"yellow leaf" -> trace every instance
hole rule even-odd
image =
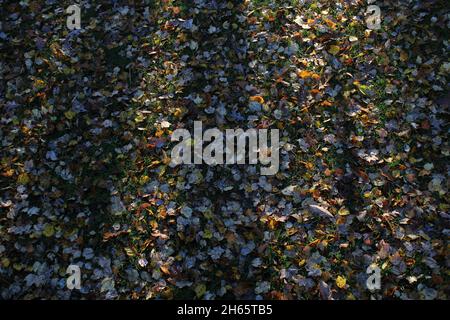
[[[131,257],[135,256],[135,255],[132,249],[128,248],[126,248],[124,249],[127,255]]]
[[[183,113],[181,109],[180,108],[176,108],[173,114],[174,114],[174,116],[178,118],[181,117]]]
[[[64,113],[65,117],[69,120],[73,119],[76,114],[76,113],[72,111],[68,111]]]
[[[40,90],[44,88],[45,88],[46,84],[43,80],[39,79],[35,79],[35,80],[33,84],[34,88],[38,90]]]
[[[1,260],[3,267],[8,268],[10,264],[10,260],[9,259],[5,257],[6,258],[2,258],[2,262]]]
[[[195,287],[195,291],[198,298],[202,297],[205,294],[206,290],[206,285],[204,284],[200,284]]]
[[[203,237],[207,239],[211,239],[213,235],[211,231],[209,230],[205,230],[207,231],[204,231]]]
[[[312,170],[314,168],[314,164],[310,162],[306,162],[305,165],[305,166],[308,170]]]
[[[292,245],[286,245],[285,248],[286,250],[290,251],[294,249],[294,246]]]
[[[144,185],[150,178],[146,175],[145,175],[141,177],[139,183],[142,185]]]
[[[344,277],[340,276],[338,276],[336,280],[336,285],[340,288],[342,289],[343,288],[346,286],[346,279]]]
[[[350,214],[349,210],[347,208],[343,207],[339,209],[338,214],[341,216],[345,216]]]
[[[53,236],[53,235],[55,232],[54,228],[51,224],[47,224],[44,228],[43,233],[44,236],[49,237]]]
[[[339,46],[333,45],[332,45],[328,51],[333,55],[337,55],[335,54],[339,53],[340,49]]]
[[[24,185],[28,183],[29,183],[30,180],[28,175],[27,173],[23,173],[19,175],[17,182],[20,184]]]
[[[155,133],[155,137],[159,137],[158,138],[162,136],[164,133],[164,131],[160,129],[158,129]]]
[[[275,219],[270,219],[268,223],[268,226],[270,230],[274,230],[276,228],[277,222]]]

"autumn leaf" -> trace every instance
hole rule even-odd
[[[124,250],[129,257],[131,257],[135,256],[135,252],[130,248],[124,248]]]
[[[340,49],[340,47],[336,45],[331,45],[328,51],[330,54],[335,55],[339,53]]]
[[[408,56],[407,52],[402,50],[400,53],[400,59],[403,63],[404,62],[408,60]]]
[[[171,8],[174,14],[176,15],[180,13],[181,11],[180,7],[176,6]]]
[[[43,234],[44,236],[49,237],[53,236],[53,235],[55,232],[53,225],[49,224],[48,224],[44,227]]]
[[[328,107],[330,107],[334,104],[328,100],[325,100],[321,102],[321,106]]]
[[[259,95],[255,96],[251,96],[250,99],[252,101],[257,102],[261,104],[265,104],[263,103],[265,102],[263,97],[262,96],[258,96]]]
[[[170,271],[168,267],[169,266],[163,265],[160,266],[161,271],[165,274],[170,274]]]
[[[198,284],[195,288],[195,290],[194,288],[197,298],[200,298],[205,294],[206,290],[206,285],[204,284]]]
[[[345,216],[350,214],[350,212],[346,207],[342,207],[338,210],[338,214],[341,216]]]
[[[335,23],[329,19],[324,19],[324,21],[328,26],[330,29],[334,30],[336,27],[336,23]]]
[[[298,72],[298,76],[303,79],[308,78],[310,78],[311,77],[313,73],[307,70],[302,70]]]
[[[342,289],[345,288],[346,284],[346,278],[341,276],[338,276],[336,280],[336,285],[340,288]]]
[[[75,117],[76,113],[72,111],[68,110],[70,111],[66,111],[64,114],[65,116],[68,120],[72,120]]]
[[[18,183],[24,185],[28,184],[30,180],[30,179],[27,173],[23,173],[21,174],[20,174],[17,180]]]

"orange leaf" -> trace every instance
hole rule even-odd
[[[160,267],[161,271],[165,274],[170,274],[170,272],[167,266],[161,265]]]
[[[249,98],[251,99],[249,100],[257,102],[261,104],[265,103],[264,102],[264,98],[260,96],[253,96]]]
[[[181,10],[180,7],[172,7],[172,10],[174,14],[179,14]]]
[[[298,76],[303,79],[312,77],[313,73],[309,71],[305,70],[300,71],[298,72]]]
[[[332,102],[331,102],[327,100],[324,101],[320,104],[322,105],[320,106],[329,107],[333,105]]]
[[[324,19],[325,23],[331,28],[329,29],[333,29],[333,31],[336,27],[336,24],[332,21],[328,19]]]

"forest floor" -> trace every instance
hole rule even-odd
[[[0,296],[4,298],[129,299],[365,299],[374,298],[419,299],[448,299],[449,274],[449,165],[448,120],[449,40],[450,14],[447,1],[374,1],[381,11],[381,30],[369,30],[366,22],[368,3],[360,0],[334,1],[224,1],[220,0],[170,1],[81,1],[81,30],[69,31],[66,22],[68,1],[0,1],[0,103],[1,111],[0,140]],[[280,172],[271,176],[260,176],[259,165],[169,165],[172,146],[171,135],[177,127],[192,130],[194,121],[203,121],[203,127],[280,129]],[[73,263],[81,268],[81,290],[68,290],[66,268]],[[370,291],[367,285],[369,267],[380,272],[380,288]]]

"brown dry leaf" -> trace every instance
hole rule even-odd
[[[400,54],[400,59],[403,63],[404,62],[408,60],[408,54],[407,52],[402,50]]]

